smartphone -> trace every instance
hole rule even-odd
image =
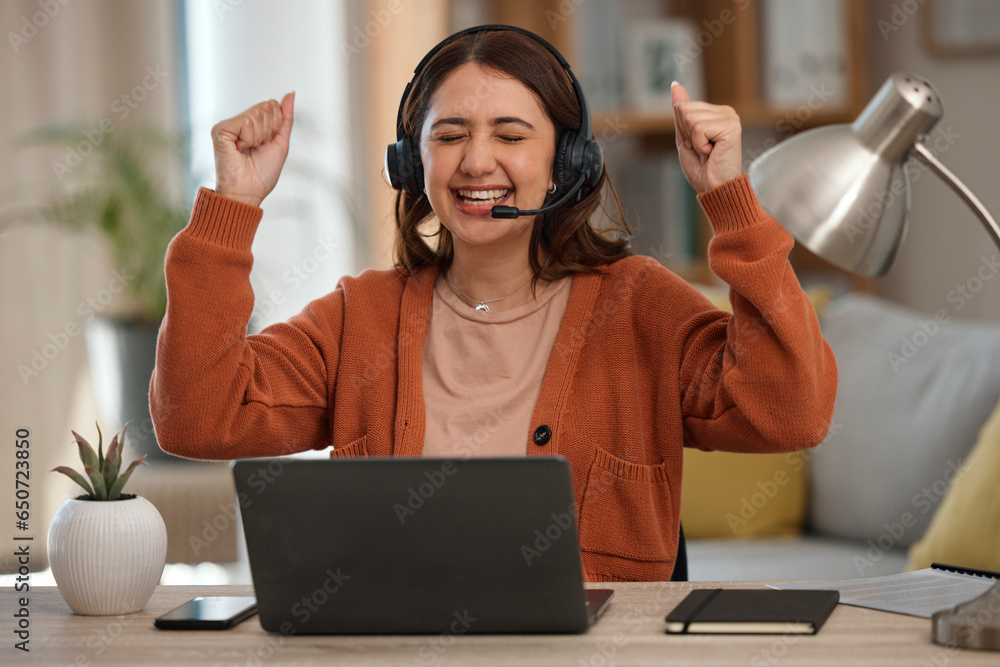
[[[254,596],[204,596],[192,599],[171,611],[155,619],[153,624],[159,629],[228,629],[257,613],[257,604]]]

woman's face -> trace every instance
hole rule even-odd
[[[555,148],[555,128],[536,95],[518,80],[473,63],[466,63],[448,76],[434,94],[421,132],[420,149],[424,171],[426,192],[433,210],[442,223],[453,235],[457,252],[463,245],[518,248],[529,243],[534,216],[496,220],[489,215],[493,205],[504,205],[527,209],[540,208],[551,183]]]

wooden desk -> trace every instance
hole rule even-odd
[[[930,620],[839,605],[818,635],[672,636],[664,634],[664,616],[693,588],[714,586],[760,588],[761,582],[626,583],[594,586],[617,589],[608,612],[584,635],[350,636],[285,636],[265,634],[255,617],[228,631],[162,631],[152,627],[153,618],[198,595],[252,595],[250,586],[159,586],[143,612],[119,617],[90,617],[73,615],[54,587],[37,587],[30,592],[30,654],[15,649],[10,628],[14,594],[10,588],[2,590],[0,664],[169,666],[240,665],[487,665],[602,667],[636,665],[688,666],[737,665],[767,667],[778,665],[879,665],[933,666],[998,665],[999,653],[951,649],[930,642]]]

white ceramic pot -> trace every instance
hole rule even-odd
[[[154,505],[142,497],[114,501],[66,500],[56,514],[48,532],[48,555],[53,575],[63,599],[75,613],[85,615],[114,615],[132,613],[142,609],[151,596],[159,580],[165,562],[167,539],[165,523]]]

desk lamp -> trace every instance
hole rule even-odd
[[[904,166],[911,157],[921,161],[939,176],[973,209],[1000,247],[1000,227],[976,196],[929,151],[923,140],[944,113],[939,94],[927,80],[913,74],[895,73],[885,83],[853,123],[816,128],[793,137],[771,148],[752,163],[749,170],[750,183],[763,207],[809,250],[846,271],[868,277],[887,274],[906,232],[909,203],[909,180]]]
[[[940,96],[929,82],[914,74],[898,73],[891,75],[853,123],[816,128],[790,138],[762,154],[749,167],[749,181],[762,206],[806,248],[845,271],[865,276],[878,276],[887,273],[906,234],[909,205],[909,180],[905,167],[911,157],[927,165],[969,205],[1000,247],[1000,227],[976,196],[929,151],[923,140],[944,113]],[[1000,583],[981,597],[952,609],[936,613],[932,621],[933,640],[940,644],[1000,650],[1000,614],[994,613],[1000,600]],[[978,615],[981,611],[990,617],[984,622]]]

